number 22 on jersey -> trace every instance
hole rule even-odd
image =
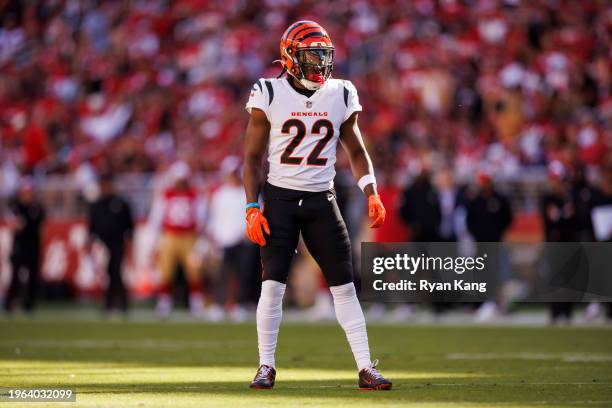
[[[300,144],[306,136],[306,125],[300,119],[290,119],[283,123],[282,130],[282,134],[291,134],[293,129],[295,129],[295,135],[291,140],[281,155],[280,162],[283,164],[300,165],[305,157],[293,156],[294,151]],[[320,119],[313,124],[311,131],[311,135],[318,134],[320,135],[322,131],[325,131],[325,136],[319,140],[307,157],[306,164],[316,166],[324,166],[327,162],[327,158],[322,158],[318,156],[333,137],[334,133],[333,125],[328,119]]]

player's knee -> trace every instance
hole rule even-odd
[[[262,282],[261,295],[261,299],[267,299],[276,301],[277,300],[282,300],[286,288],[286,284],[273,280],[266,280]]]
[[[334,304],[339,305],[349,302],[353,301],[356,297],[356,292],[355,287],[353,281],[342,285],[332,286],[329,288],[333,298]]]
[[[267,319],[280,317],[282,313],[282,302],[286,286],[285,284],[272,280],[267,280],[262,283],[261,297],[260,297],[257,309],[257,317],[258,321]]]

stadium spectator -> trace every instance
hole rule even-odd
[[[575,222],[575,234],[574,241],[591,241],[595,240],[591,214],[593,207],[593,201],[596,191],[587,179],[584,166],[580,164],[575,164],[572,170],[570,192],[576,213]]]
[[[540,209],[544,223],[545,238],[547,242],[572,242],[576,240],[578,234],[577,221],[576,203],[571,193],[570,186],[567,180],[568,176],[566,168],[559,162],[552,162],[549,169],[550,190],[542,196],[541,200]],[[573,303],[567,302],[553,302],[550,307],[552,323],[554,323],[562,319],[571,320],[573,312]]]
[[[489,173],[486,171],[481,171],[477,176],[478,190],[476,195],[469,200],[467,206],[466,222],[469,231],[476,242],[501,242],[513,219],[513,214],[508,198],[497,191]]]
[[[576,210],[575,205],[567,180],[568,175],[565,167],[559,162],[554,162],[550,164],[549,175],[549,180],[550,190],[542,196],[541,203],[541,211],[544,224],[545,240],[548,242],[570,242],[575,240],[576,232]]]
[[[404,224],[408,226],[410,240],[416,242],[435,242],[442,241],[441,231],[442,215],[440,199],[441,198],[432,180],[432,176],[427,166],[423,166],[415,180],[406,188],[402,194],[400,203],[399,212],[400,217]],[[395,318],[403,320],[409,318],[413,312],[411,305],[401,305],[396,307],[393,313]],[[440,302],[433,302],[434,311],[438,314],[442,312],[446,309],[446,305]]]
[[[198,175],[206,171],[213,179],[227,154],[240,154],[242,132],[248,117],[242,108],[251,85],[257,78],[277,75],[278,67],[271,64],[278,51],[278,38],[287,21],[300,17],[317,20],[327,28],[336,45],[334,73],[356,83],[364,109],[359,123],[377,168],[394,158],[394,175],[402,184],[416,174],[413,164],[431,158],[452,168],[457,184],[470,183],[480,164],[488,164],[501,182],[528,179],[556,160],[568,166],[577,160],[590,181],[601,178],[600,170],[612,145],[612,73],[610,14],[608,3],[600,0],[548,2],[470,0],[456,1],[414,1],[385,0],[374,5],[348,0],[338,0],[333,7],[313,6],[311,2],[219,2],[180,0],[58,2],[1,0],[0,6],[0,195],[14,192],[16,175],[34,172],[38,178],[58,174],[75,175],[89,188],[88,179],[106,166],[100,158],[109,157],[110,170],[119,175],[134,172],[154,173],[157,178],[172,160],[182,157]],[[349,221],[364,218],[357,199],[346,215],[351,239],[360,235],[360,223]],[[533,200],[517,210],[534,209]],[[339,175],[347,164],[339,160]]]
[[[513,214],[508,198],[496,189],[488,169],[481,169],[477,175],[477,190],[474,196],[468,199],[466,211],[466,225],[470,234],[477,243],[502,242],[505,234],[512,222]],[[491,286],[500,288],[502,282],[508,279],[510,268],[508,255],[501,245],[494,260],[499,263],[499,275],[490,279]],[[497,313],[501,305],[499,301],[490,300],[481,304],[476,312],[475,320],[480,322],[492,319]],[[477,251],[483,254],[484,251]]]
[[[596,236],[597,241],[608,242],[612,242],[612,229],[609,220],[607,223],[597,222],[597,215],[594,213],[598,210],[603,210],[612,211],[612,154],[609,154],[608,159],[602,167],[602,180],[599,188],[595,190],[592,206],[593,207],[592,216],[593,224],[597,224],[599,227]]]
[[[337,63],[334,70],[356,83],[366,113],[359,119],[366,138],[376,143],[376,164],[390,151],[398,155],[398,173],[408,170],[409,163],[435,152],[450,158],[459,179],[472,173],[477,162],[488,161],[500,177],[516,176],[518,169],[549,163],[565,148],[575,149],[581,162],[591,169],[601,164],[610,145],[610,45],[609,12],[605,2],[595,0],[555,3],[468,0],[448,2],[422,1],[408,4],[397,0],[384,1],[375,8],[363,3],[341,0],[332,8],[313,7],[307,2],[289,2],[280,7],[269,1],[255,6],[249,3],[150,0],[146,2],[4,2],[0,6],[0,133],[3,147],[17,157],[21,170],[36,168],[41,173],[64,173],[99,153],[113,152],[113,171],[157,171],[166,156],[177,153],[191,164],[197,160],[199,170],[216,170],[227,153],[239,154],[241,132],[247,119],[241,106],[253,80],[279,72],[271,63],[276,57],[278,36],[286,22],[298,15],[314,19],[326,26],[336,45]]]
[[[20,292],[22,271],[25,271],[27,275],[25,295],[23,299],[23,306],[26,311],[33,312],[37,295],[40,271],[41,255],[41,238],[43,223],[45,219],[45,209],[35,197],[33,181],[29,178],[22,178],[19,187],[17,197],[9,203],[10,212],[8,222],[13,232],[13,246],[10,256],[11,278],[5,300],[4,309],[9,312],[13,311],[15,301]]]
[[[595,227],[595,240],[602,242],[612,242],[612,222],[609,221],[612,219],[612,155],[609,154],[602,167],[602,178],[600,188],[595,189],[592,204],[592,213],[591,211],[592,222]],[[592,303],[587,307],[586,314],[587,319],[592,320],[598,317],[602,312],[602,307],[600,303]],[[612,303],[609,302],[605,305],[607,309],[606,318],[612,322]]]
[[[159,293],[157,307],[157,311],[160,317],[168,317],[172,310],[172,282],[177,265],[183,268],[189,288],[189,304],[192,314],[196,316],[204,316],[204,300],[203,296],[200,266],[195,257],[195,245],[198,235],[202,231],[205,214],[205,207],[203,199],[195,188],[191,185],[189,180],[191,172],[189,167],[185,162],[177,161],[169,168],[168,172],[173,184],[162,193],[154,202],[148,222],[149,231],[157,236],[161,230],[161,235],[158,249],[160,276]]]
[[[386,221],[384,225],[374,231],[375,234],[374,241],[379,242],[402,242],[408,239],[409,233],[408,228],[400,216],[400,204],[402,196],[402,190],[395,182],[394,177],[395,169],[393,165],[389,164],[383,168],[382,178],[380,177],[381,182],[377,187],[379,194],[384,205],[387,210]]]
[[[247,275],[254,268],[248,268],[244,263],[246,245],[245,236],[244,206],[246,205],[246,198],[240,174],[240,162],[237,157],[228,156],[221,165],[221,172],[225,178],[223,184],[214,191],[210,200],[209,209],[209,221],[208,226],[209,234],[215,244],[221,251],[222,261],[218,277],[216,295],[218,303],[222,306],[227,306],[228,296],[233,295],[233,304],[229,315],[233,320],[242,321],[246,316],[246,311],[243,306],[249,299],[247,294],[250,290],[249,286],[253,281],[252,277]],[[238,290],[231,290],[238,287]]]
[[[400,215],[400,204],[402,199],[403,191],[401,187],[397,185],[395,174],[395,167],[392,160],[383,166],[378,179],[379,181],[377,188],[379,194],[387,212],[386,221],[380,228],[374,230],[374,242],[400,242],[407,241],[409,237],[409,230]],[[414,315],[414,306],[410,304],[401,303],[396,305],[390,313],[389,318],[393,321],[407,321]],[[368,309],[367,313],[368,317],[374,320],[382,319],[386,310],[384,303],[372,303]],[[357,266],[360,262],[359,258],[354,259]]]
[[[441,213],[439,197],[431,180],[431,176],[429,170],[423,168],[413,183],[408,186],[403,194],[400,206],[400,216],[410,230],[410,237],[412,241],[419,242],[436,242],[441,240],[440,233],[441,217]]]
[[[115,192],[113,174],[107,173],[100,176],[100,196],[90,205],[88,217],[89,247],[91,253],[91,245],[94,240],[100,241],[105,247],[108,252],[108,259],[107,268],[108,280],[104,304],[104,310],[108,313],[116,307],[125,314],[128,309],[128,296],[122,276],[122,267],[124,256],[131,246],[134,227],[134,221],[129,203]]]
[[[439,197],[441,220],[439,231],[441,241],[454,242],[457,240],[456,222],[457,216],[458,192],[454,182],[453,175],[450,169],[446,168],[442,168],[436,175],[436,187]]]

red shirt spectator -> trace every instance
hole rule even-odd
[[[384,224],[379,228],[375,230],[375,236],[374,240],[377,242],[400,242],[408,240],[409,231],[407,227],[403,222],[399,216],[399,211],[400,201],[402,197],[402,190],[394,185],[382,185],[377,188],[386,211],[386,219]]]
[[[162,223],[164,231],[175,232],[195,232],[197,224],[197,214],[196,207],[197,195],[195,190],[191,188],[183,189],[171,188],[165,192],[163,197],[164,203],[163,219]]]
[[[32,170],[47,157],[48,151],[47,145],[48,139],[46,131],[41,127],[35,123],[31,123],[26,128],[23,135],[23,143],[24,163],[28,171]]]

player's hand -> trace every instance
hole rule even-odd
[[[371,221],[370,228],[378,228],[382,226],[385,220],[386,212],[379,195],[371,194],[368,199],[368,214]]]
[[[259,208],[249,208],[246,213],[246,224],[247,222],[246,233],[247,236],[252,242],[265,247],[266,243],[264,232],[268,235],[270,235],[270,232],[267,220],[263,215]]]

